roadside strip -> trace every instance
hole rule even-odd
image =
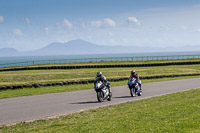
[[[77,85],[93,83],[95,81],[90,79],[91,80],[87,80],[73,81],[65,81],[50,83],[36,83],[30,84],[14,85],[4,86],[0,86],[0,91],[3,90],[11,90],[27,88],[38,88],[50,86],[56,86],[73,85]],[[190,76],[200,76],[200,73],[195,73],[197,74],[187,74],[171,75],[162,75],[148,76],[140,77],[140,79],[152,79],[169,78],[181,77]],[[123,77],[125,78],[118,78],[112,79],[108,79],[108,81],[115,82],[128,80],[128,77]]]

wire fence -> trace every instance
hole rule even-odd
[[[21,66],[39,65],[40,64],[54,64],[71,63],[76,63],[89,62],[93,62],[110,61],[140,61],[157,60],[169,60],[186,59],[199,59],[200,57],[200,55],[172,55],[168,56],[147,56],[129,57],[116,57],[98,58],[89,58],[75,59],[71,59],[53,60],[40,60],[32,61],[18,62],[14,63],[0,64],[0,68],[12,67]]]

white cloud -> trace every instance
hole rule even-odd
[[[104,19],[103,21],[99,20],[91,21],[90,24],[95,27],[100,28],[98,27],[102,28],[115,27],[116,26],[116,22],[109,18]]]
[[[98,21],[92,21],[91,24],[96,27],[100,27],[102,25],[102,21],[96,20]]]
[[[14,31],[13,29],[13,34],[17,36],[22,36],[23,34],[21,30],[19,29],[15,29]]]
[[[31,23],[29,18],[25,18],[25,22],[26,24],[30,24]]]
[[[105,20],[104,18],[104,25],[110,27],[115,27],[116,25],[115,21],[111,20],[113,19],[106,18]]]
[[[64,22],[63,20],[65,26],[69,29],[71,29],[73,25],[72,24],[69,20],[65,19],[64,18]]]
[[[84,28],[85,30],[86,26],[85,22],[81,22],[81,26],[83,30]]]
[[[136,17],[128,17],[127,21],[129,22],[127,23],[133,23],[137,25],[141,25],[141,24]]]
[[[45,34],[48,35],[49,33],[49,28],[47,27],[45,27]]]
[[[0,16],[0,23],[3,23],[4,21],[4,16]]]

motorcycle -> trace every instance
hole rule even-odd
[[[139,96],[143,95],[142,94],[141,88],[140,87],[138,83],[137,83],[135,78],[131,78],[133,79],[129,79],[128,84],[128,88],[129,86],[131,96],[134,97],[138,95]],[[141,81],[140,80],[140,82],[141,82]]]
[[[97,94],[97,98],[99,102],[102,102],[107,99],[109,101],[111,101],[112,97],[112,95],[111,91],[109,95],[109,90],[107,86],[102,83],[101,81],[97,81],[96,85],[95,83],[95,88],[94,88]],[[108,85],[110,85],[110,82],[107,82]]]

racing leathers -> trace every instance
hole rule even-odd
[[[94,85],[98,82],[96,81],[101,81],[102,83],[108,87],[109,93],[110,94],[111,93],[111,89],[109,84],[106,83],[109,81],[107,81],[105,76],[101,75],[102,76],[97,76],[94,81]]]
[[[134,78],[137,80],[135,81],[139,84],[141,91],[142,89],[141,84],[141,80],[140,80],[138,75],[136,74],[131,74],[129,78],[129,80],[133,79]]]

